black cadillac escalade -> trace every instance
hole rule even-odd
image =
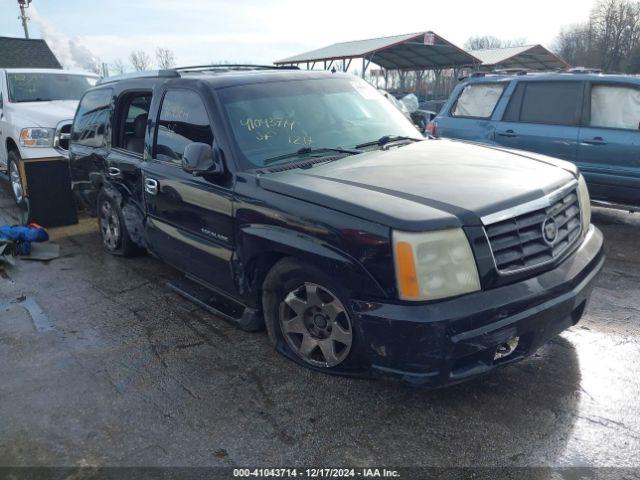
[[[178,69],[102,81],[83,96],[73,123],[70,158],[74,187],[87,206],[97,214],[105,250],[125,256],[144,249],[185,273],[186,280],[174,289],[250,331],[265,326],[278,351],[305,366],[331,373],[398,377],[415,384],[435,386],[457,382],[526,357],[559,332],[575,324],[582,317],[596,275],[604,262],[602,233],[590,223],[589,195],[584,180],[574,165],[545,156],[447,140],[425,139],[391,103],[365,82],[350,75],[268,68],[230,66]]]

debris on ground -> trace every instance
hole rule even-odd
[[[15,257],[19,256],[25,259],[44,261],[48,261],[57,258],[60,254],[58,245],[53,243],[47,244],[42,244],[49,241],[49,235],[47,231],[39,225],[33,223],[29,225],[0,226],[0,261],[13,266]]]

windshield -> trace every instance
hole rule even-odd
[[[420,134],[407,118],[374,88],[357,77],[336,76],[332,78],[310,79],[236,86],[217,90],[246,168],[263,167],[266,160],[298,151],[307,151],[323,148],[351,148],[364,143],[375,141],[384,136],[404,136],[421,139]],[[306,156],[291,157],[290,161],[305,160]]]
[[[11,102],[31,102],[61,100],[79,100],[85,91],[96,83],[97,79],[94,77],[79,75],[46,73],[7,73],[9,97]]]

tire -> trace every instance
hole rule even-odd
[[[15,203],[20,205],[26,197],[24,193],[24,184],[22,176],[20,172],[20,163],[21,159],[19,153],[12,149],[8,154],[7,171],[11,184],[12,191]]]
[[[111,197],[102,189],[97,198],[97,212],[98,222],[102,244],[105,251],[113,255],[128,257],[134,256],[140,253],[141,249],[132,241],[123,218],[122,210],[118,202]]]
[[[277,262],[267,275],[263,284],[263,308],[266,327],[270,338],[277,350],[303,366],[328,373],[346,373],[359,367],[357,350],[358,340],[357,329],[348,306],[349,295],[344,287],[314,266],[290,257]]]

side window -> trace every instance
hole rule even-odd
[[[96,148],[108,146],[110,142],[110,133],[111,129],[110,122],[112,89],[101,89],[87,92],[83,97],[81,101],[73,123],[71,138],[71,142],[88,147]]]
[[[187,90],[169,90],[164,97],[161,108],[156,138],[156,159],[180,164],[185,147],[190,143],[197,142],[213,145],[213,134],[205,107],[201,98],[196,92]]]
[[[120,99],[116,110],[118,119],[115,140],[116,146],[138,154],[142,154],[144,149],[144,143],[149,110],[150,110],[152,95],[149,90],[148,92],[137,92],[123,95]]]
[[[522,82],[519,82],[511,96],[510,100],[502,120],[506,122],[518,122],[520,118],[520,115],[522,100],[526,84]]]
[[[595,127],[616,128],[621,129],[636,130],[640,129],[640,89],[630,87],[615,85],[592,85],[591,91],[590,126]]]
[[[451,111],[451,115],[455,117],[490,118],[505,88],[505,84],[501,83],[487,84],[482,83],[478,84],[470,84],[465,86],[457,100]]]
[[[581,103],[581,94],[582,86],[580,82],[561,81],[563,82],[523,82],[524,88],[519,118],[519,122],[561,125],[577,125]]]

